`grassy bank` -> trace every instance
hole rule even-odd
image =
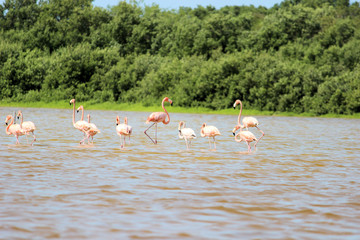
[[[103,103],[81,102],[77,102],[76,105],[77,106],[83,105],[85,109],[92,110],[101,110],[124,111],[134,111],[147,112],[162,111],[161,106],[144,106],[141,104],[115,103],[107,102]],[[0,101],[0,107],[34,108],[47,108],[62,109],[66,109],[73,108],[69,105],[69,101],[45,102],[12,102]],[[172,107],[166,105],[166,107],[169,112],[176,113],[210,114],[238,115],[239,111],[238,107],[235,111],[233,108],[218,110],[213,110],[205,108],[187,108],[174,106]],[[279,112],[263,111],[244,109],[243,112],[244,115],[263,116],[283,116],[306,117],[315,117],[315,115],[311,113],[301,113],[301,114],[289,112]],[[360,113],[352,115],[328,114],[316,117],[337,118],[353,118],[360,119]]]

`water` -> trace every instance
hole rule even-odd
[[[149,113],[140,112],[86,111],[101,131],[94,139],[94,146],[81,146],[77,143],[82,139],[82,133],[72,127],[72,110],[70,106],[68,110],[23,108],[24,120],[32,120],[37,126],[36,134],[37,140],[33,147],[27,144],[24,136],[20,137],[21,145],[15,145],[15,137],[6,135],[4,124],[0,139],[0,239],[45,239],[50,238],[73,239],[294,239],[360,239],[360,119],[333,119],[259,116],[260,127],[266,134],[258,145],[257,151],[248,155],[246,143],[236,143],[231,133],[238,116],[219,115],[173,114],[170,107],[171,121],[169,125],[158,125],[158,145],[153,145],[143,132],[147,127],[145,121]],[[124,149],[120,149],[120,142],[115,130],[115,115],[127,116],[133,129],[131,144]],[[217,151],[210,151],[208,141],[200,136],[200,127],[203,122],[217,126],[222,135],[217,138]],[[198,136],[193,142],[191,150],[186,151],[185,141],[178,138],[177,123],[182,120],[187,122],[187,127],[193,128]],[[5,120],[6,115],[15,113],[16,108],[0,108],[0,116]],[[260,133],[255,129],[250,130],[259,137]]]

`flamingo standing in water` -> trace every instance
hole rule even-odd
[[[34,123],[30,121],[27,121],[23,122],[23,115],[21,111],[22,110],[19,110],[17,116],[18,118],[21,117],[21,120],[20,127],[24,132],[26,136],[26,140],[27,138],[27,134],[28,136],[31,132],[34,138],[31,144],[32,146],[36,139],[34,132],[36,128]]]
[[[248,147],[248,152],[251,152],[251,148],[250,143],[254,141],[256,142],[257,140],[254,134],[249,131],[243,131],[240,125],[236,125],[234,129],[233,128],[233,132],[235,136],[235,141],[238,142],[245,141],[247,143]],[[240,130],[240,132],[239,133],[235,135],[235,133],[239,128]],[[256,143],[254,146],[254,147],[256,151]]]
[[[180,121],[179,124],[178,128],[179,132],[178,135],[180,139],[184,139],[186,144],[187,150],[189,149],[189,144],[191,147],[191,140],[197,137],[196,136],[196,135],[192,128],[186,128],[186,125],[184,121]]]
[[[145,135],[147,135],[154,144],[157,144],[157,123],[161,122],[166,125],[167,124],[170,122],[170,117],[164,106],[164,102],[166,101],[170,103],[172,107],[173,103],[172,100],[167,97],[165,97],[162,101],[162,107],[164,111],[165,112],[154,112],[147,118],[146,123],[147,124],[150,122],[154,122],[151,126],[144,131]],[[152,139],[147,133],[147,132],[154,124],[156,125],[155,134],[155,140]],[[168,117],[168,121],[166,121],[166,117]]]
[[[122,124],[120,123],[120,119],[118,115],[116,118],[116,131],[119,136],[120,136],[120,140],[121,148],[124,148],[126,143],[125,138],[127,135],[129,138],[129,144],[130,142],[130,136],[132,133],[132,127],[129,125],[128,124],[127,117],[124,118],[124,123]],[[122,140],[122,136],[124,136],[124,139],[122,143]]]
[[[90,125],[86,121],[80,120],[76,122],[75,121],[75,99],[71,99],[73,100],[70,100],[70,105],[73,104],[73,119],[72,117],[73,126],[80,131],[83,132],[85,136],[84,136],[83,140],[80,141],[80,145],[82,143],[84,143],[86,137],[87,138],[89,143],[89,135],[88,131],[90,130]]]
[[[211,137],[213,138],[214,148],[216,150],[215,138],[217,135],[221,135],[219,130],[214,126],[207,126],[206,122],[205,124],[204,122],[201,128],[201,137],[208,137],[209,141],[209,145],[211,150],[210,136]]]
[[[249,127],[256,127],[262,134],[262,136],[258,139],[254,145],[255,149],[257,144],[260,140],[265,134],[258,126],[259,125],[259,121],[256,118],[252,117],[244,117],[242,122],[243,124],[242,126],[241,123],[242,106],[242,102],[240,100],[236,100],[233,106],[234,108],[234,110],[239,103],[240,105],[240,110],[238,118],[238,124],[241,130],[246,127],[247,131]],[[235,129],[234,127],[233,134],[235,137]],[[237,129],[239,129],[238,127]]]
[[[25,133],[23,129],[22,130],[19,124],[12,124],[14,123],[14,119],[12,115],[7,115],[5,122],[6,125],[8,125],[6,129],[6,134],[10,135],[13,134],[16,138],[17,139],[16,144],[20,144],[19,141],[18,137],[24,135]],[[11,120],[9,124],[8,123],[9,120]]]
[[[91,141],[92,145],[93,143],[93,136],[97,134],[98,133],[100,133],[100,131],[95,124],[90,122],[90,114],[87,115],[88,121],[88,122],[90,125],[90,131],[89,129],[88,133],[92,140]]]

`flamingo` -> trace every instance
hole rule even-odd
[[[21,111],[22,110],[19,110],[17,116],[18,118],[21,117],[21,121],[20,126],[27,138],[27,134],[28,136],[31,132],[34,138],[31,144],[32,146],[36,139],[34,132],[36,129],[34,122],[28,121],[23,122],[23,115]]]
[[[242,106],[242,102],[240,100],[236,100],[233,106],[234,108],[234,110],[239,103],[240,105],[240,110],[238,118],[238,125],[239,125],[241,130],[246,127],[247,131],[249,127],[256,127],[262,134],[262,136],[258,139],[254,145],[255,149],[257,144],[260,140],[265,134],[258,126],[259,125],[259,121],[256,118],[252,117],[244,117],[242,122],[243,124],[242,126],[241,123]],[[234,127],[233,134],[235,137],[235,129]]]
[[[248,152],[251,152],[251,148],[250,143],[254,141],[256,142],[257,140],[255,136],[252,132],[248,131],[247,130],[243,131],[241,126],[240,125],[236,125],[233,131],[234,132],[236,132],[239,128],[240,130],[240,132],[239,133],[235,135],[235,141],[238,142],[245,141],[247,143],[248,147]],[[256,143],[254,146],[254,147],[256,151]]]
[[[88,122],[90,125],[90,130],[88,131],[89,135],[91,138],[92,139],[91,142],[93,145],[93,136],[97,134],[98,133],[100,133],[100,131],[94,123],[90,123],[90,114],[88,114],[87,117],[88,118]]]
[[[216,150],[215,138],[217,135],[221,135],[219,130],[214,126],[207,126],[207,124],[205,123],[202,124],[200,135],[201,133],[201,137],[208,137],[209,141],[210,150],[211,148],[210,137],[214,138],[213,139],[214,145],[214,149]]]
[[[178,128],[179,132],[178,134],[180,139],[184,139],[186,144],[187,150],[189,149],[189,145],[191,146],[191,140],[197,137],[196,136],[196,135],[192,128],[186,128],[186,125],[184,121],[180,121],[179,124]],[[188,143],[189,140],[189,144]]]
[[[76,122],[75,121],[75,99],[71,99],[73,100],[70,100],[70,105],[73,104],[73,119],[72,117],[73,126],[80,131],[81,131],[86,134],[85,135],[83,139],[83,140],[80,141],[80,144],[84,142],[85,140],[85,138],[87,138],[89,143],[89,135],[88,131],[90,130],[90,125],[86,121],[80,120]]]
[[[161,122],[166,125],[169,124],[170,120],[170,117],[164,106],[164,102],[166,101],[170,103],[172,107],[173,103],[172,100],[167,97],[165,97],[162,101],[162,107],[164,110],[164,112],[154,112],[147,118],[146,123],[147,124],[150,122],[154,122],[151,126],[144,131],[145,135],[147,135],[154,144],[157,144],[157,123]],[[155,136],[155,142],[147,133],[147,132],[154,124],[156,125]],[[168,117],[168,121],[166,121],[166,117]]]
[[[126,116],[124,119],[124,123],[122,124],[120,123],[120,119],[118,115],[116,118],[116,131],[119,136],[120,136],[120,140],[121,148],[124,148],[126,143],[125,138],[127,136],[129,136],[129,144],[130,142],[130,136],[132,133],[132,128],[131,126],[126,123],[128,123],[127,118]],[[124,136],[124,140],[122,143],[122,136]]]
[[[14,119],[12,115],[7,115],[5,122],[6,125],[8,125],[6,129],[6,134],[10,135],[13,134],[16,138],[17,139],[16,144],[20,144],[18,137],[24,135],[25,133],[23,129],[22,130],[19,124],[12,124],[14,123]],[[11,120],[9,125],[8,123],[9,119],[10,121]]]

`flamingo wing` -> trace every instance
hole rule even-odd
[[[196,138],[196,135],[193,129],[189,128],[184,128],[180,130],[183,137],[189,139]]]
[[[165,112],[153,112],[147,119],[146,123],[153,122],[163,122],[165,121],[167,116]]]
[[[88,122],[84,121],[80,121],[82,120],[78,121],[77,121],[74,126],[76,126],[74,127],[81,131],[86,131],[90,130],[90,124]]]
[[[36,127],[34,123],[30,121],[25,121],[27,122],[23,122],[21,126],[22,126],[22,129],[26,132],[32,132],[37,129],[36,128]]]
[[[243,124],[245,128],[251,127],[255,127],[259,125],[259,123],[257,119],[253,117],[247,117],[243,118]]]

